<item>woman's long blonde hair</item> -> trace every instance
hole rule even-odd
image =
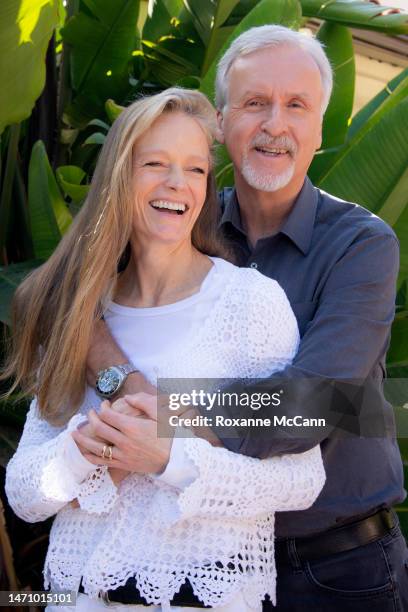
[[[111,127],[97,164],[87,198],[71,227],[49,259],[25,279],[16,292],[12,307],[12,333],[9,357],[1,378],[15,377],[10,393],[19,386],[28,394],[36,394],[42,416],[53,425],[64,425],[77,410],[83,398],[86,382],[86,362],[95,320],[101,317],[104,303],[111,291],[117,276],[119,262],[127,247],[132,230],[132,223],[134,195],[132,191],[132,149],[135,142],[163,112],[183,112],[199,121],[207,136],[210,149],[213,143],[215,131],[215,112],[205,96],[197,91],[172,88],[156,95],[138,100],[125,109]],[[207,199],[192,231],[192,243],[198,250],[209,255],[228,256],[228,252],[217,234],[218,208],[213,173],[211,169],[207,186]]]

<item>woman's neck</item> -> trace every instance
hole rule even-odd
[[[122,305],[134,307],[153,307],[173,303],[188,297],[198,292],[203,281],[212,266],[212,262],[209,258],[198,251],[190,243],[173,247],[165,245],[158,247],[156,245],[149,248],[138,249],[137,245],[132,245],[132,255],[126,270],[119,276],[113,299]]]

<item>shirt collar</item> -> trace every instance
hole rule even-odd
[[[302,188],[293,206],[291,211],[279,231],[287,236],[306,255],[310,247],[317,209],[318,199],[318,189],[315,188],[307,176]],[[242,224],[238,201],[235,189],[224,190],[224,200],[225,204],[220,223],[221,226],[228,222],[232,224],[237,230],[246,235],[245,231]]]

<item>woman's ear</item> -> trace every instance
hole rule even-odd
[[[222,112],[218,110],[217,111],[217,127],[215,137],[217,141],[221,144],[224,144],[225,142],[223,128],[223,121],[224,121]]]

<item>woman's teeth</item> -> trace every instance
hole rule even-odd
[[[184,203],[179,203],[171,202],[163,200],[157,200],[150,202],[150,203],[153,208],[160,209],[165,209],[169,210],[174,211],[178,214],[182,214],[186,211],[187,207]]]

